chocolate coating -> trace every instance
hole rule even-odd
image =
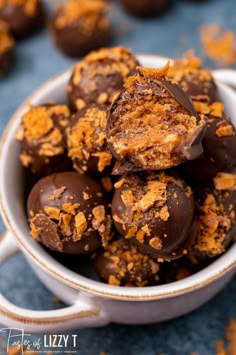
[[[38,181],[32,189],[29,195],[27,203],[27,209],[30,227],[30,232],[33,237],[48,248],[62,253],[71,254],[84,254],[91,253],[103,244],[105,246],[111,235],[111,218],[110,218],[107,198],[105,193],[97,182],[90,178],[79,174],[75,172],[65,172],[50,175]]]
[[[192,275],[208,266],[212,260],[206,259],[200,259],[198,258],[194,255],[190,253],[186,256],[185,256],[180,259],[169,262],[165,262],[160,265],[161,266],[160,273],[160,280],[161,284],[166,284],[168,283],[182,280]]]
[[[125,88],[116,100],[112,104],[108,121],[107,130],[108,141],[111,152],[118,161],[113,170],[113,174],[121,174],[128,171],[155,170],[159,170],[169,168],[177,165],[186,160],[194,159],[202,153],[202,148],[201,141],[204,134],[204,121],[200,120],[189,98],[179,86],[166,79],[164,73],[168,71],[168,62],[165,67],[158,69],[139,68],[139,74],[130,77],[125,84]]]
[[[94,266],[96,271],[102,280],[112,285],[120,286],[133,287],[137,286],[138,287],[148,286],[157,284],[159,280],[159,264],[154,260],[138,251],[137,247],[121,237],[120,239],[113,241],[106,246],[104,251],[97,256],[94,261]]]
[[[124,8],[131,14],[135,16],[144,18],[157,16],[162,14],[168,9],[169,9],[171,2],[170,0],[121,0],[121,2]]]
[[[113,164],[113,158],[111,153],[108,148],[106,138],[107,110],[106,108],[91,107],[87,109],[78,111],[72,121],[72,127],[67,132],[68,156],[72,159],[75,170],[93,176],[110,176]]]
[[[112,203],[112,215],[115,226],[119,233],[126,238],[131,238],[139,247],[140,251],[153,257],[157,257],[169,260],[183,256],[191,246],[196,233],[196,219],[193,194],[190,188],[179,178],[169,173],[161,172],[148,174],[142,173],[130,174],[124,177],[115,185],[116,189]]]
[[[51,25],[51,30],[56,46],[66,55],[74,57],[78,57],[86,54],[90,51],[97,48],[107,46],[111,36],[110,23],[108,18],[105,13],[107,7],[105,2],[100,0],[92,1],[91,0],[81,1],[69,0],[59,6],[54,14]]]
[[[0,0],[0,19],[6,22],[9,26],[10,31],[15,38],[20,38],[28,36],[42,28],[45,22],[45,12],[42,4],[40,0],[18,0],[17,2],[13,0]]]
[[[7,71],[13,66],[14,62],[14,52],[13,54],[15,43],[13,39],[8,30],[8,28],[7,24],[1,21],[0,22],[0,78],[4,76]]]
[[[206,96],[210,102],[217,101],[218,96],[218,92],[216,84],[212,75],[210,71],[202,67],[201,59],[194,57],[192,53],[188,52],[184,58],[177,60],[175,60],[168,74],[169,78],[177,82],[181,87],[191,98],[196,99],[199,97]]]
[[[129,75],[133,74],[138,63],[138,61],[130,51],[122,47],[116,47],[112,48],[107,48],[92,52],[86,56],[83,60],[75,65],[67,88],[69,101],[71,106],[75,111],[85,107],[89,107],[93,104],[98,105],[96,106],[110,105],[115,95],[121,91],[125,80]]]
[[[214,178],[214,182],[213,186],[200,191],[197,205],[199,214],[200,215],[198,224],[196,240],[193,247],[193,251],[198,257],[207,258],[215,257],[225,252],[226,249],[235,238],[236,234],[236,175],[228,173],[220,173]]]
[[[210,105],[202,102],[198,104],[200,110],[207,112],[206,116],[207,122],[207,128],[202,142],[203,148],[203,155],[195,160],[187,162],[179,167],[180,171],[189,183],[195,186],[203,186],[210,185],[214,176],[221,171],[230,172],[236,164],[236,132],[234,127],[223,112],[224,108],[222,104],[217,102]]]
[[[58,105],[46,104],[39,106],[30,108],[28,112],[22,117],[22,121],[18,131],[17,138],[20,142],[21,150],[20,159],[23,165],[39,176],[45,176],[53,172],[64,171],[71,169],[71,161],[67,156],[67,152],[65,132],[71,120],[71,113],[69,109],[66,105]]]

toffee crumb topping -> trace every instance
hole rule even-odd
[[[159,280],[159,265],[157,262],[146,255],[140,253],[136,246],[127,244],[123,239],[119,239],[106,246],[104,254],[104,258],[107,264],[106,265],[107,269],[111,273],[108,278],[108,283],[112,285],[121,285],[129,287],[132,286],[142,287],[148,285],[149,283],[153,284]]]
[[[59,6],[57,10],[58,14],[56,20],[56,28],[62,28],[71,24],[76,21],[82,17],[84,18],[83,20],[84,24],[88,28],[97,21],[98,18],[104,13],[107,8],[107,4],[103,1],[97,0],[88,0],[84,1],[74,0],[69,0]],[[108,19],[106,25],[109,26]]]
[[[98,171],[101,172],[108,166],[111,164],[112,154],[107,150],[106,139],[106,132],[105,134],[107,119],[107,115],[106,111],[98,109],[94,107],[95,108],[88,109],[83,117],[79,118],[77,123],[71,129],[68,133],[67,139],[68,145],[68,155],[73,159],[75,168],[78,170],[87,171],[87,166],[88,162],[92,157],[96,157],[98,161],[97,164]]]
[[[37,10],[38,0],[0,0],[0,8],[2,8],[5,6],[10,5],[23,8],[25,13],[29,16],[34,16]]]

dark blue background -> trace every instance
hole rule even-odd
[[[103,328],[78,330],[71,332],[79,335],[79,346],[78,353],[84,355],[97,355],[104,350],[109,355],[157,355],[161,353],[168,355],[189,355],[195,351],[202,355],[215,355],[214,345],[217,339],[223,336],[225,327],[230,317],[236,317],[236,278],[234,278],[226,288],[216,297],[206,305],[189,315],[176,320],[160,324],[141,326],[134,326],[110,325]],[[175,1],[172,9],[163,17],[147,21],[137,20],[116,11],[113,21],[116,26],[125,30],[113,41],[112,45],[123,45],[129,47],[136,53],[150,53],[173,57],[180,55],[183,51],[189,48],[195,48],[197,54],[200,54],[198,27],[202,24],[217,23],[225,27],[236,31],[236,0],[213,0],[200,4],[195,4],[182,1]],[[22,101],[47,79],[70,66],[73,62],[55,51],[46,31],[17,45],[16,52],[17,62],[15,67],[5,79],[0,81],[0,127],[1,133],[12,115]],[[21,306],[32,309],[51,309],[62,306],[53,302],[53,296],[36,278],[23,257],[20,253],[0,268],[0,290],[8,299]],[[1,223],[1,230],[5,229]]]

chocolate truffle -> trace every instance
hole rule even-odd
[[[111,235],[111,222],[106,195],[99,184],[91,178],[81,175],[75,172],[64,172],[50,175],[38,181],[34,186],[30,193],[27,203],[27,208],[30,227],[30,234],[38,241],[50,249],[63,253],[70,254],[85,254],[93,252],[101,245],[105,246]]]
[[[72,126],[67,133],[68,155],[73,161],[75,170],[92,175],[109,175],[112,169],[111,166],[113,161],[111,152],[109,151],[106,140],[107,109],[103,109],[98,107],[92,107],[85,110],[81,110],[76,113]]]
[[[211,259],[202,259],[196,257],[193,253],[189,252],[189,254],[177,260],[174,260],[170,262],[165,262],[161,264],[160,273],[160,280],[161,284],[165,284],[168,283],[182,280],[198,272],[208,266],[212,261]]]
[[[193,248],[193,252],[198,256],[205,258],[209,258],[217,256],[225,252],[226,249],[233,240],[235,240],[236,234],[236,175],[228,173],[219,173],[214,179],[214,186],[201,191],[199,200],[197,204],[200,217],[198,223],[197,234]]]
[[[10,69],[14,62],[14,56],[13,52],[15,43],[13,39],[9,33],[7,24],[1,21],[0,22],[0,78]]]
[[[146,255],[140,253],[135,245],[133,245],[124,239],[121,238],[112,242],[106,246],[104,251],[97,256],[94,261],[94,266],[96,271],[101,278],[101,279],[111,285],[131,287],[140,287],[153,285],[158,283],[159,279],[159,264],[154,260]]]
[[[20,159],[23,166],[29,168],[34,173],[40,176],[48,175],[49,173],[68,170],[71,166],[70,160],[67,156],[66,141],[65,131],[71,120],[71,113],[69,109],[66,105],[58,105],[47,104],[39,106],[32,107],[24,115],[16,137],[20,142],[21,150]]]
[[[69,0],[60,5],[56,11],[52,20],[51,29],[56,46],[66,55],[74,57],[78,57],[86,54],[90,51],[97,48],[102,47],[107,45],[109,41],[111,33],[109,20],[105,12],[107,8],[107,4],[103,1],[99,0]]]
[[[122,89],[125,79],[130,75],[134,73],[135,69],[138,64],[137,60],[131,52],[125,48],[121,47],[116,47],[112,48],[107,48],[92,52],[74,66],[73,72],[68,85],[68,97],[70,104],[73,109],[78,110],[87,106],[91,106],[91,104],[102,105],[109,105],[113,99]]]
[[[43,25],[45,21],[45,15],[44,10],[42,4],[40,0],[0,0],[0,19],[6,22],[9,26],[9,28],[14,37],[19,38],[25,37],[40,29]]]
[[[112,215],[115,226],[119,233],[128,239],[130,238],[139,246],[140,251],[151,256],[169,260],[180,257],[187,253],[187,248],[189,248],[195,235],[196,230],[194,200],[191,188],[184,183],[179,177],[172,175],[170,172],[148,173],[143,172],[134,174],[124,175],[115,185],[116,190],[112,202]]]
[[[236,166],[236,132],[234,127],[224,113],[224,105],[218,101],[211,104],[203,101],[194,101],[195,108],[199,113],[199,114],[206,117],[207,127],[202,143],[203,147],[203,155],[195,160],[187,162],[179,167],[180,171],[188,182],[194,186],[203,186],[210,185],[214,176],[220,171],[231,172],[234,166]]]
[[[202,64],[200,59],[194,56],[192,52],[188,52],[182,59],[175,60],[168,73],[168,77],[173,80],[177,82],[181,87],[191,98],[196,99],[200,96],[207,96],[210,102],[217,101],[218,92],[216,84],[212,75],[210,71],[204,68],[202,68]]]
[[[138,68],[138,74],[128,78],[124,85],[124,89],[117,99],[112,104],[108,121],[107,130],[108,142],[112,153],[118,161],[113,170],[113,174],[121,174],[128,171],[155,170],[159,170],[169,168],[177,165],[187,160],[191,160],[202,154],[202,147],[201,142],[204,132],[204,128],[205,122],[199,118],[189,98],[178,85],[165,78],[169,68],[169,62],[162,68],[157,69],[143,68]]]
[[[121,2],[124,8],[131,14],[135,16],[144,18],[148,17],[152,17],[160,15],[168,9],[169,9],[171,2],[170,0],[121,0]]]

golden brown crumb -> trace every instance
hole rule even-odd
[[[110,275],[108,281],[109,284],[119,286],[120,285],[120,281],[113,275]]]
[[[25,13],[29,16],[34,16],[35,13],[37,9],[37,5],[38,1],[36,0],[7,0],[8,3],[15,6],[22,6],[24,9]],[[4,6],[6,3],[6,1],[4,0],[0,0],[0,8]]]
[[[223,30],[219,24],[210,24],[201,26],[199,30],[200,34],[200,39],[202,48],[205,55],[211,59],[217,64],[229,66],[235,63],[236,57],[236,32],[229,30]]]
[[[200,214],[197,232],[197,236],[194,248],[197,253],[201,253],[202,255],[215,256],[220,254],[224,252],[225,250],[224,242],[227,235],[227,232],[231,227],[234,216],[233,206],[229,205],[227,211],[224,206],[220,201],[226,197],[223,195],[228,193],[223,190],[213,190],[213,192],[207,193],[204,201],[200,204],[199,209]],[[222,179],[216,180],[222,187],[222,182],[218,182],[223,180]]]
[[[107,113],[105,110],[99,109],[94,107],[87,110],[84,116],[80,118],[76,124],[72,128],[68,133],[67,139],[68,143],[69,157],[71,157],[74,162],[75,169],[80,170],[87,171],[88,161],[93,157],[97,158],[97,167],[99,172],[102,172],[105,168],[111,164],[112,154],[107,150],[106,141],[106,133]]]
[[[225,334],[226,339],[228,344],[226,345],[224,340],[222,339],[218,340],[215,345],[216,351],[216,355],[236,355],[236,320],[232,319],[231,318],[228,323]]]
[[[156,249],[160,250],[162,247],[162,243],[160,238],[156,236],[152,238],[151,238],[149,242],[150,246],[154,248],[155,249]]]
[[[7,29],[7,25],[1,21],[0,22],[0,54],[3,53],[4,53],[10,50],[14,47],[15,42],[14,41],[10,34],[9,34]]]
[[[61,301],[59,297],[57,296],[53,296],[52,300],[53,300],[54,303],[60,303]]]
[[[104,177],[102,178],[101,179],[101,183],[105,191],[110,192],[113,190],[113,185],[112,181],[110,177]]]
[[[165,77],[168,73],[170,66],[170,61],[167,61],[165,65],[163,67],[157,68],[151,68],[141,67],[137,67],[137,69],[142,75],[147,76]]]
[[[87,227],[87,221],[85,216],[83,212],[79,212],[75,217],[75,224],[77,232],[76,240],[80,240],[84,232],[86,231]]]
[[[93,0],[80,1],[74,0],[70,0],[65,3],[58,6],[58,15],[56,19],[56,27],[61,28],[71,24],[82,17],[89,18],[90,22],[94,23],[101,14],[106,10],[107,6],[105,2],[100,0],[93,1]]]
[[[218,173],[214,179],[214,185],[217,190],[221,190],[234,189],[236,188],[236,174],[226,173]]]
[[[59,208],[51,207],[46,207],[48,206],[44,207],[44,210],[47,215],[51,218],[54,219],[59,220],[60,216],[60,212],[61,212]]]

